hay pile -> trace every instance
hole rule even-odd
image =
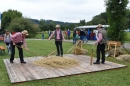
[[[73,53],[73,54],[78,55],[86,55],[88,51],[88,50],[83,49],[79,48],[74,48]]]
[[[115,59],[122,61],[126,61],[130,62],[130,55],[121,55]]]
[[[33,64],[44,67],[48,67],[61,68],[66,68],[75,66],[79,64],[79,61],[76,59],[64,57],[51,56],[47,58],[43,58],[39,60],[33,62],[35,63]]]
[[[89,50],[83,49],[82,50],[83,41],[82,40],[78,40],[76,43],[76,45],[75,45],[73,50],[73,54],[78,55],[86,55],[88,51]]]
[[[121,48],[117,48],[116,51],[115,55],[116,57],[120,55],[124,54],[124,51],[121,50]],[[110,52],[110,56],[113,56],[114,54],[114,49],[111,49]]]

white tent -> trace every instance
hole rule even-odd
[[[80,26],[75,28],[78,29],[82,29],[80,28],[87,29],[97,29],[95,28],[99,25],[90,25],[86,26]],[[109,25],[101,25],[105,28],[109,27]]]

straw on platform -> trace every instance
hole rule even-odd
[[[77,66],[79,64],[79,60],[73,58],[65,57],[64,57],[51,56],[47,58],[43,58],[36,61],[34,61],[34,64],[39,66],[48,67],[61,68],[65,68]]]
[[[115,59],[117,59],[117,60],[130,62],[130,55],[121,55]]]

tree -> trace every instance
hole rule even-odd
[[[100,23],[99,21],[102,21],[102,19],[106,21],[102,23],[109,24],[108,23],[108,21],[107,17],[106,12],[102,12],[104,13],[100,13],[99,15],[94,16],[91,22],[94,24],[92,25],[96,25]],[[105,22],[106,22],[107,23],[105,23]]]
[[[53,21],[48,24],[49,28],[51,31],[54,30],[55,30],[56,23]]]
[[[34,37],[39,29],[38,25],[37,25],[30,20],[25,18],[16,18],[11,21],[12,22],[8,25],[9,26],[5,28],[11,31],[20,32],[24,30],[27,30],[29,32],[29,36],[27,37]]]
[[[45,31],[44,27],[45,23],[45,22],[42,18],[39,22],[39,27],[41,31]]]
[[[90,21],[86,22],[86,25],[93,25],[92,22],[93,21]]]
[[[108,36],[109,40],[116,41],[122,41],[120,42],[124,43],[126,35],[125,31],[123,30],[127,29],[125,24],[124,24],[126,13],[126,9],[128,2],[128,0],[105,0],[106,4],[106,10],[108,18],[108,22],[110,26],[108,30]]]
[[[97,15],[93,17],[92,22],[93,25],[98,25],[99,23],[100,17],[101,16]]]
[[[106,25],[106,21],[104,19],[100,19],[99,24],[101,24]]]
[[[85,19],[84,20],[80,20],[80,25],[85,25],[86,22]]]
[[[1,24],[3,32],[7,26],[8,28],[8,26],[12,20],[18,17],[19,18],[20,18],[22,17],[22,13],[17,11],[18,10],[13,10],[9,9],[9,10],[2,13],[2,23]]]
[[[130,28],[130,9],[127,9],[127,11],[126,22],[127,28]]]

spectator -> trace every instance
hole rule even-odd
[[[95,33],[93,33],[93,30],[90,35],[91,40],[94,40]]]
[[[44,40],[44,32],[42,30],[42,40]]]
[[[67,40],[68,38],[68,30],[66,30],[66,34],[65,32],[66,35]]]
[[[68,40],[70,40],[70,35],[71,33],[69,29],[68,30],[67,34],[68,36]]]
[[[49,38],[51,34],[52,33],[50,29],[48,32]]]
[[[84,31],[81,29],[80,34],[80,40],[82,40],[84,44],[84,39],[85,35]]]
[[[11,35],[9,31],[7,29],[4,36],[4,41],[7,47],[8,53],[9,54],[11,54],[11,50],[10,46],[11,38],[10,40]]]
[[[73,35],[73,44],[77,43],[76,42],[76,28],[74,28]]]
[[[85,36],[84,37],[84,42],[85,40],[87,44],[88,41],[88,37],[87,39],[88,35],[88,32],[84,29]]]

